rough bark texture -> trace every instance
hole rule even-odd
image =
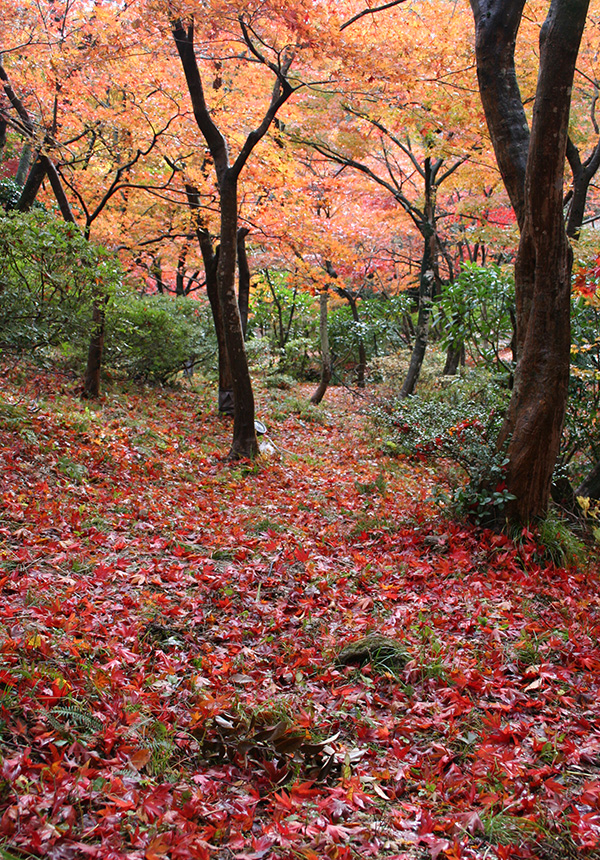
[[[524,216],[524,182],[529,146],[529,131],[516,74],[514,58],[515,45],[525,0],[471,0],[476,29],[476,56],[479,90],[499,169],[520,226]]]
[[[328,335],[328,292],[324,289],[320,295],[320,340],[322,363],[320,383],[310,399],[311,404],[317,405],[322,401],[332,376],[332,366]]]
[[[527,130],[514,67],[514,46],[523,8],[523,0],[471,0],[476,26],[476,53],[481,96],[498,163],[521,229],[521,238],[515,270],[517,336],[516,341],[518,362],[510,405],[498,445],[508,444],[507,490],[516,497],[505,511],[511,520],[525,523],[545,514],[550,494],[551,479],[558,451],[567,398],[570,350],[570,281],[572,257],[565,230],[562,206],[565,153],[573,74],[589,0],[552,0],[540,37],[540,65],[531,134]]]

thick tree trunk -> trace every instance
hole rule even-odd
[[[328,335],[328,294],[327,290],[323,290],[320,295],[320,338],[322,365],[321,372],[321,378],[318,386],[310,399],[311,404],[317,405],[321,402],[325,394],[332,376],[332,366]]]
[[[244,340],[246,338],[249,309],[250,281],[250,270],[247,256],[245,240],[250,231],[246,227],[238,228],[237,237],[238,281],[238,303]]]
[[[570,291],[572,254],[565,231],[562,201],[565,155],[573,73],[589,0],[554,0],[542,29],[539,73],[526,174],[522,232],[515,269],[517,321],[517,363],[513,392],[498,444],[508,443],[507,490],[516,497],[508,506],[507,513],[512,520],[526,523],[545,514],[550,494],[552,475],[558,453],[567,399],[570,359]]]
[[[525,0],[471,0],[476,29],[476,56],[479,90],[499,169],[520,226],[524,216],[524,183],[529,145],[529,131],[516,74],[514,58],[515,46]]]

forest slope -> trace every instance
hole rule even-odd
[[[550,565],[527,532],[518,542],[441,518],[426,500],[437,477],[428,465],[386,458],[367,419],[370,402],[333,388],[320,411],[305,406],[308,391],[259,393],[259,411],[275,448],[259,464],[224,462],[230,425],[216,415],[212,391],[112,389],[98,406],[82,405],[72,385],[19,366],[4,369],[0,417],[0,562],[3,599],[0,608],[1,753],[0,830],[5,857],[94,858],[327,858],[593,857],[600,832],[600,589],[597,570],[586,564],[571,570]],[[337,659],[342,645],[373,633],[386,637],[368,651],[371,663],[341,666]],[[398,655],[382,646],[397,639]]]

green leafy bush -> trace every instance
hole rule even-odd
[[[1,180],[0,181],[0,206],[6,209],[11,209],[17,207],[22,191],[22,186],[13,178],[6,178]]]
[[[345,367],[352,368],[359,362],[358,348],[361,343],[365,351],[366,361],[395,352],[410,344],[409,322],[411,299],[405,292],[394,296],[371,295],[361,298],[358,303],[359,320],[355,321],[347,303],[332,308],[329,314],[328,331],[331,351],[335,359],[338,372]]]
[[[105,364],[134,379],[165,384],[186,368],[200,364],[205,368],[212,368],[216,363],[217,349],[214,328],[207,303],[189,299],[158,295],[150,296],[137,296],[130,293],[116,295],[107,310],[105,353]]]
[[[275,365],[279,371],[299,379],[312,378],[319,359],[318,326],[318,311],[314,297],[310,293],[289,286],[287,272],[265,272],[251,293],[248,332],[250,341],[258,339],[268,342],[271,365]]]
[[[421,460],[435,461],[443,484],[436,491],[436,501],[456,514],[470,516],[478,522],[495,519],[512,496],[507,492],[504,482],[505,459],[502,452],[496,452],[496,441],[508,399],[508,392],[495,384],[490,374],[479,371],[468,374],[465,378],[453,377],[427,399],[415,396],[382,404],[375,415],[388,427],[389,437],[386,448],[390,453],[400,454]]]
[[[507,350],[510,346],[514,333],[514,281],[512,273],[496,265],[484,267],[466,263],[458,276],[454,281],[444,285],[438,305],[438,314],[441,315],[443,332],[442,345],[445,349],[462,345],[478,365],[483,364],[487,369],[506,374],[512,373],[512,358],[507,357]]]
[[[27,213],[10,212],[0,215],[0,349],[44,355],[52,348],[62,347],[82,350],[89,338],[92,298],[99,287],[104,294],[112,295],[120,281],[120,268],[117,260],[102,248],[86,241],[75,225],[58,221],[40,210]]]

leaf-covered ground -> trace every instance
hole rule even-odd
[[[530,535],[515,544],[503,536],[442,520],[426,500],[437,477],[427,466],[386,458],[368,421],[369,401],[332,389],[320,411],[305,408],[307,391],[259,395],[259,412],[275,448],[258,465],[225,463],[231,428],[214,410],[212,391],[111,391],[97,407],[77,400],[74,384],[17,367],[3,369],[1,409],[0,558],[1,843],[6,858],[171,860],[245,858],[562,858],[595,856],[600,834],[600,591],[597,568],[565,569],[547,565]],[[399,642],[398,659],[372,647],[367,665],[341,665],[337,658],[343,645],[374,633]]]

